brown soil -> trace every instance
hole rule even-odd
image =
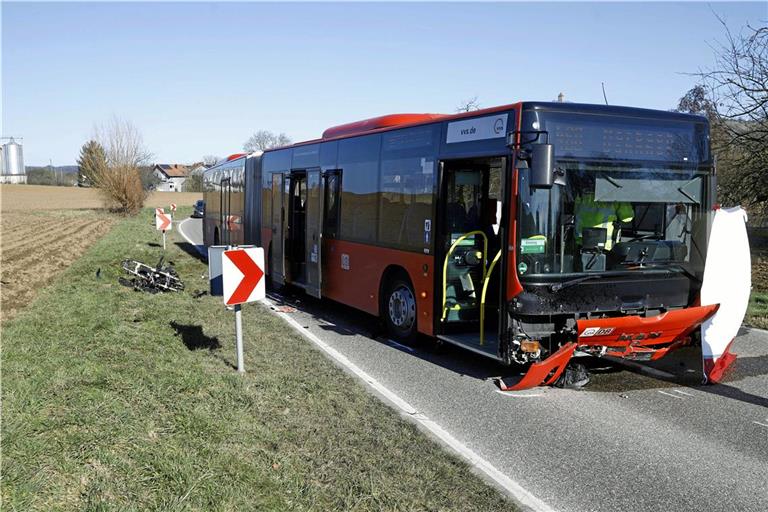
[[[36,291],[50,283],[54,276],[65,269],[89,247],[109,230],[116,218],[101,212],[84,210],[52,211],[39,210],[30,212],[3,211],[0,226],[1,233],[0,244],[0,322],[13,317],[35,297]],[[44,247],[45,257],[41,255]]]
[[[103,207],[103,201],[98,190],[87,188],[29,185],[4,185],[0,186],[0,209],[4,212],[47,210],[78,209],[98,209]],[[192,206],[196,200],[202,199],[202,193],[174,192],[152,192],[144,206],[153,207],[169,207],[170,203],[175,203],[179,206]]]
[[[0,322],[11,318],[32,301],[38,289],[49,284],[54,276],[65,269],[80,256],[83,252],[108,231],[117,218],[103,210],[103,201],[97,190],[84,188],[26,185],[1,185],[0,190]],[[180,206],[191,205],[203,195],[198,193],[155,192],[149,198],[145,206],[154,207],[167,207],[173,202]],[[41,257],[41,248],[45,248],[45,257]]]

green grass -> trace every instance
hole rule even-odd
[[[43,292],[28,309],[2,326],[2,510],[495,510],[515,510],[514,506],[472,472],[465,463],[444,450],[378,400],[258,304],[243,307],[247,373],[243,377],[234,372],[233,314],[224,310],[220,298],[194,296],[195,289],[206,289],[205,266],[174,245],[182,238],[174,231],[167,251],[188,287],[182,294],[152,295],[136,292],[116,284],[121,260],[130,257],[154,264],[162,250],[147,243],[161,241],[150,222],[152,213],[144,211],[139,218],[122,221]]]
[[[763,292],[753,291],[750,298],[746,321],[751,326],[764,329],[768,329],[768,292]]]

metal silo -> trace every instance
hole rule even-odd
[[[4,174],[9,175],[25,175],[23,159],[23,150],[21,145],[16,142],[13,138],[10,138],[9,142],[4,145],[4,158],[5,170]]]
[[[23,149],[21,144],[16,142],[12,136],[7,143],[2,146],[2,181],[6,183],[26,183],[25,169],[23,157]]]

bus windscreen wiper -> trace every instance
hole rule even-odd
[[[603,277],[602,274],[592,274],[576,278],[571,280],[553,284],[548,287],[551,292],[557,292],[565,288],[567,288],[585,281],[595,279],[599,279]]]
[[[642,268],[665,269],[676,271],[697,282],[701,284],[702,280],[683,266],[679,264],[659,263],[645,263],[633,261],[631,262],[622,262],[623,265],[637,264],[642,265]]]

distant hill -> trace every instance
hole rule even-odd
[[[65,174],[76,174],[78,171],[78,166],[74,165],[66,165],[64,166],[53,166],[53,169],[57,172]],[[49,166],[25,166],[25,172],[28,173],[31,171],[50,170]]]

